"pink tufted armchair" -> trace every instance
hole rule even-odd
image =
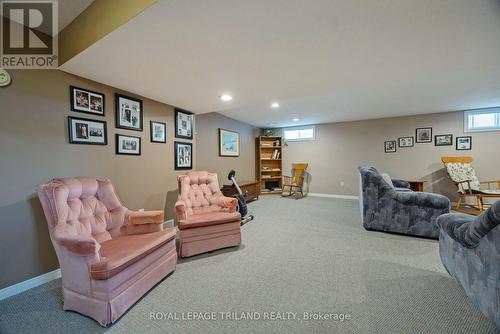
[[[226,247],[236,246],[241,243],[240,222],[241,217],[237,209],[237,199],[223,196],[220,190],[216,173],[201,172],[190,172],[178,176],[178,200],[175,205],[178,218],[178,226],[180,233],[180,248],[179,253],[182,258]]]
[[[119,200],[110,181],[87,177],[55,179],[46,184],[38,185],[37,190],[48,224],[50,236],[58,258],[61,270],[64,300],[64,310],[72,310],[91,317],[104,326],[114,322],[143,295],[168,274],[175,270],[177,259],[174,229],[162,229],[163,211],[154,211],[138,212],[128,210]]]

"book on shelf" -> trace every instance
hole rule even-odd
[[[279,159],[280,155],[281,154],[279,150],[275,149],[272,156],[272,159]]]

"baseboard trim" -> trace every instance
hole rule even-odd
[[[334,198],[344,199],[359,200],[359,196],[345,195],[331,194],[313,193],[309,193],[306,195],[314,197]]]
[[[55,270],[30,279],[24,281],[2,289],[0,291],[0,300],[2,300],[33,288],[49,282],[53,280],[61,277],[61,272],[60,268]]]

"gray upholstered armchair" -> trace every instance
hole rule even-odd
[[[373,167],[369,166],[360,166],[358,169],[360,173],[360,208],[362,217],[363,225],[367,230],[375,230],[405,234],[432,238],[437,239],[439,234],[439,230],[436,224],[436,219],[441,215],[449,212],[450,203],[447,197],[437,194],[411,191],[407,182],[399,180],[392,180],[394,184],[389,184],[390,179],[386,181],[382,175]],[[397,187],[393,185],[396,183]]]
[[[439,247],[441,259],[448,272],[462,287],[468,296],[488,318],[495,322],[496,326],[500,329],[500,205],[500,201],[497,201],[486,211],[477,217],[460,213],[447,214],[438,218],[437,223],[440,228]]]

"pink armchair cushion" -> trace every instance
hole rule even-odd
[[[155,210],[157,211],[133,211],[129,212],[127,217],[128,219],[128,223],[131,224],[135,225],[152,224],[160,224],[164,222],[164,212],[159,210]]]
[[[179,229],[183,230],[188,229],[221,224],[235,222],[235,221],[239,222],[241,218],[240,212],[209,212],[207,213],[202,213],[189,216],[187,219],[180,220],[178,225]]]
[[[232,208],[230,209],[236,208],[238,204],[238,200],[237,199],[233,197],[229,197],[221,196],[220,198],[219,196],[219,201],[218,205],[223,208]]]
[[[101,261],[92,264],[90,272],[93,279],[100,280],[109,279],[125,269],[129,266],[147,256],[171,240],[175,238],[176,234],[175,229],[166,229],[158,232],[143,234],[123,236],[114,238],[102,243],[100,251]]]

